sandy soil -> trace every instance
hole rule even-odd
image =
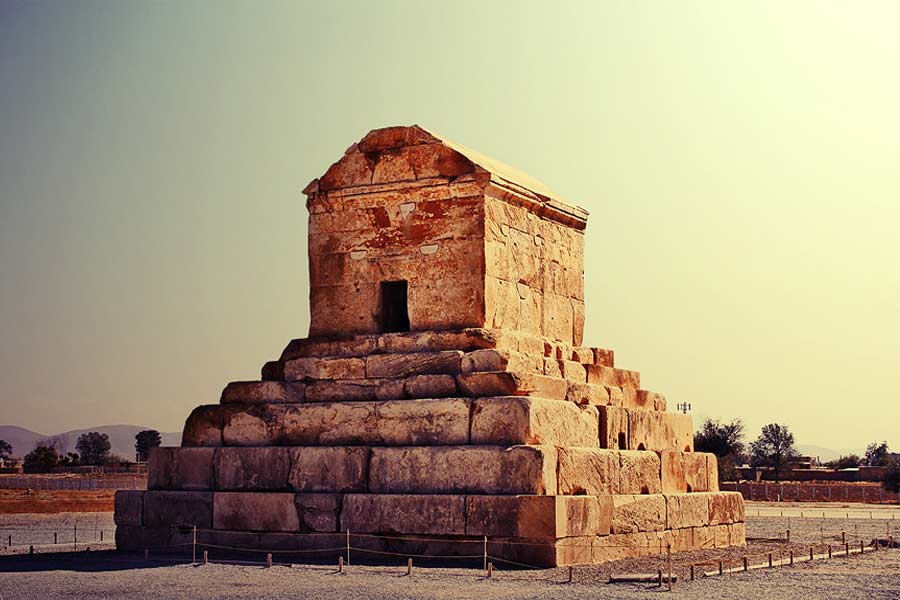
[[[72,490],[34,490],[0,489],[0,516],[7,514],[79,512],[107,512],[113,510],[115,490],[82,491]]]

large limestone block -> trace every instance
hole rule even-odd
[[[312,445],[404,445],[459,444],[468,443],[469,417],[469,400],[462,398],[449,399],[429,399],[376,402],[311,402],[289,405],[285,404],[251,405],[233,409],[226,417],[223,435],[224,443],[231,446]]]
[[[299,358],[284,362],[284,377],[286,381],[316,379],[336,380],[343,379],[366,379],[366,362],[360,358]]]
[[[596,348],[592,348],[594,356],[593,365],[613,367],[614,365],[614,351],[609,349]]]
[[[313,493],[315,494],[295,494],[295,505],[300,519],[301,531],[306,532],[313,532],[330,533],[338,531],[342,500],[342,495],[336,494]]]
[[[688,491],[687,486],[684,456],[680,451],[672,450],[665,450],[660,453],[661,465],[661,489],[663,492],[684,493]]]
[[[224,445],[235,446],[265,446],[278,445],[284,442],[284,430],[285,418],[288,406],[305,406],[303,405],[271,404],[262,404],[258,405],[233,405],[222,411],[223,418],[222,441]]]
[[[729,544],[732,546],[746,546],[746,526],[744,522],[737,522],[732,524],[727,525],[729,533]]]
[[[151,449],[148,459],[148,490],[173,490],[196,491],[211,490],[213,486],[213,458],[216,448],[194,447],[183,448],[177,447],[159,447]]]
[[[341,516],[341,528],[352,532],[369,533],[434,535],[464,535],[466,522],[465,515],[465,497],[460,495],[416,495],[394,494],[348,494],[344,498]]]
[[[471,495],[466,497],[466,534],[479,536],[527,538],[561,538],[586,535],[605,535],[609,533],[612,514],[612,496],[493,496]]]
[[[406,378],[403,383],[405,395],[410,398],[420,398],[424,399],[435,398],[449,398],[458,396],[458,390],[455,377],[451,375],[417,375]]]
[[[674,438],[673,447],[677,448],[685,452],[693,452],[694,448],[693,437],[693,424],[691,415],[677,413],[664,416],[670,421],[670,427]]]
[[[745,519],[745,509],[742,495],[738,492],[719,492],[709,494],[709,522],[714,525],[737,523],[742,523]]]
[[[661,484],[660,479],[660,459],[654,452],[644,451],[620,451],[620,469],[619,494],[654,494],[659,493]]]
[[[225,447],[217,450],[215,457],[215,478],[217,490],[236,491],[257,491],[268,490],[275,491],[288,489],[288,478],[291,468],[291,449],[283,447]]]
[[[700,527],[709,525],[710,519],[709,504],[711,495],[706,493],[691,493],[689,494],[665,494],[667,505],[667,524],[670,529],[677,529],[689,527]]]
[[[461,372],[461,362],[463,353],[459,351],[442,351],[440,352],[423,352],[411,354],[390,354],[372,355],[366,358],[365,368],[368,378],[379,378],[402,377],[424,374],[446,374],[455,375]]]
[[[470,400],[461,398],[427,399],[376,403],[377,430],[379,443],[389,445],[451,445],[468,443],[469,436]]]
[[[522,444],[538,445],[547,444],[559,446],[599,446],[597,409],[590,406],[580,407],[570,402],[515,396],[480,398],[473,400],[471,431],[471,444],[513,445]]]
[[[496,372],[477,372],[461,374],[456,378],[462,393],[468,396],[480,397],[503,396],[534,396],[549,399],[565,400],[568,389],[568,382],[563,379],[528,373]]]
[[[304,401],[306,385],[298,382],[272,381],[242,381],[229,383],[222,392],[220,402],[224,404],[231,403],[288,403]]]
[[[289,476],[289,483],[292,489],[301,492],[354,492],[363,491],[367,488],[369,448],[359,447],[300,447],[291,449],[291,468]]]
[[[368,401],[401,399],[405,397],[404,381],[400,379],[355,379],[333,381],[327,380],[315,381],[308,385],[306,391],[306,400],[312,402],[345,401]]]
[[[703,453],[684,452],[682,456],[685,472],[685,476],[688,492],[707,492],[712,491],[710,481],[708,466],[710,455],[714,460],[714,455]]]
[[[178,525],[193,526],[200,528],[208,528],[212,526],[213,503],[213,492],[175,491],[146,491],[143,498],[143,524],[148,527],[166,527]]]
[[[502,347],[508,347],[511,342],[509,333],[496,330],[472,328],[459,330],[425,331],[331,337],[326,339],[318,338],[308,338],[294,339],[286,346],[280,358],[285,361],[297,358],[320,357],[363,357],[376,353],[415,353],[448,350],[473,351],[479,349]],[[512,347],[517,347],[513,340]]]
[[[543,446],[514,446],[510,448],[491,446],[438,446],[430,447],[373,448],[369,470],[369,488],[370,492],[389,493],[452,494],[457,493],[492,494],[554,494],[556,489],[556,448]]]
[[[543,357],[536,357],[505,349],[483,349],[467,353],[462,358],[461,368],[463,373],[480,372],[512,371],[517,372],[543,372]]]
[[[650,495],[617,495],[612,497],[614,507],[612,519],[612,533],[630,533],[665,530],[667,525],[666,498],[661,494],[654,494]]]
[[[118,526],[138,526],[142,525],[143,500],[144,491],[140,490],[119,490],[115,492],[114,503],[114,523]]]
[[[566,399],[577,404],[583,405],[604,406],[608,405],[610,401],[610,397],[608,389],[604,386],[584,383],[570,383]]]
[[[213,527],[217,529],[243,531],[300,531],[299,517],[293,493],[224,492],[214,492],[214,506],[213,510],[214,518]]]
[[[222,438],[225,413],[220,405],[202,405],[195,408],[186,419],[182,435],[182,446],[221,446],[223,442]]]
[[[707,474],[709,486],[708,492],[719,492],[719,486],[718,463],[716,455],[710,453],[706,453],[707,461]]]
[[[628,414],[626,410],[622,408],[614,406],[599,406],[600,440],[600,446],[604,448],[613,449],[624,450],[628,448]]]
[[[558,450],[559,457],[558,476],[558,495],[574,495],[585,494],[595,496],[619,493],[620,471],[620,457],[618,451],[605,449],[593,448],[563,447]]]

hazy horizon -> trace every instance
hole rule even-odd
[[[900,6],[890,3],[757,2],[749,4],[698,2],[475,3],[341,3],[83,3],[4,2],[0,14],[0,422],[39,431],[61,431],[108,423],[130,423],[176,432],[194,405],[216,403],[227,381],[259,378],[259,368],[309,327],[304,187],[373,127],[417,123],[532,174],[569,201],[590,210],[586,241],[586,345],[614,348],[618,367],[640,370],[645,387],[665,394],[671,408],[689,401],[697,424],[705,417],[743,419],[750,440],[766,422],[786,423],[800,443],[843,449],[883,440],[900,447],[900,413],[889,396],[900,381],[894,362],[900,355],[899,170],[894,163],[900,149],[900,85],[892,75],[900,64]]]

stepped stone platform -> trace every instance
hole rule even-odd
[[[414,555],[481,555],[486,537],[490,556],[535,565],[591,564],[624,557],[745,543],[743,502],[739,493],[719,492],[716,456],[694,452],[691,416],[667,411],[666,397],[643,388],[639,372],[616,367],[612,350],[583,346],[583,234],[588,213],[565,203],[530,177],[415,126],[373,130],[308,188],[311,307],[310,337],[291,341],[278,358],[263,365],[260,380],[228,383],[218,403],[196,407],[185,423],[181,448],[157,448],[150,454],[148,491],[121,491],[116,496],[117,547],[130,550],[175,548],[192,541],[195,526],[199,544],[267,550],[323,550],[343,547],[349,530],[355,548]]]

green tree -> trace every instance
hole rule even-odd
[[[867,447],[864,457],[865,464],[869,466],[885,466],[890,462],[889,453],[889,448],[887,442],[878,443],[874,442],[867,446]]]
[[[699,430],[694,434],[694,442],[695,450],[699,452],[708,452],[714,454],[718,461],[718,475],[720,481],[733,481],[738,479],[736,465],[742,462],[744,450],[743,438],[744,432],[744,425],[738,418],[726,423],[711,419],[706,419]]]
[[[24,469],[30,472],[45,472],[49,471],[59,463],[59,455],[55,448],[39,444],[28,454],[24,458]]]
[[[141,462],[146,462],[151,448],[159,447],[161,444],[161,434],[156,430],[144,430],[135,435],[136,440],[135,445],[137,460]]]
[[[900,492],[900,460],[893,459],[890,462],[884,476],[883,481],[884,488],[892,492],[896,493]]]
[[[80,435],[76,443],[76,449],[80,457],[82,464],[89,465],[101,465],[105,463],[111,449],[111,445],[107,434],[96,432],[91,432]]]
[[[832,461],[825,463],[825,466],[835,469],[845,469],[858,467],[861,463],[861,458],[854,454],[851,454],[847,456],[842,456]]]
[[[0,440],[0,459],[7,459],[11,457],[12,452],[13,448],[11,444],[10,444],[4,440]]]
[[[750,444],[751,463],[755,466],[767,466],[773,468],[776,481],[779,481],[782,468],[794,457],[798,454],[794,446],[794,436],[785,425],[773,423],[764,426],[759,437]]]

